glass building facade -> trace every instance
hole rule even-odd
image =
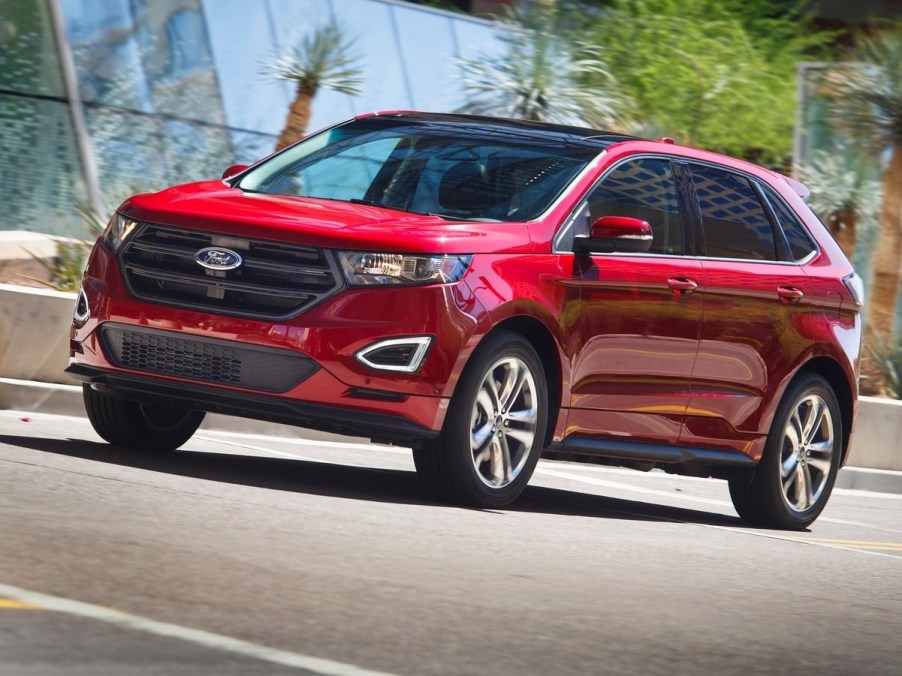
[[[291,49],[318,27],[334,21],[352,41],[363,73],[362,91],[356,98],[321,89],[314,101],[311,131],[363,112],[381,109],[455,110],[464,102],[454,57],[474,58],[501,49],[491,22],[392,0],[41,0],[0,0],[0,205],[0,230],[20,229],[82,237],[87,233],[75,207],[81,205],[108,210],[129,194],[183,182],[216,177],[231,163],[252,161],[272,151],[294,93],[291,83],[272,79],[262,72],[275,53]]]

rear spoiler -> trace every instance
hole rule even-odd
[[[797,194],[804,200],[806,201],[810,195],[810,190],[802,183],[790,177],[777,173],[777,176],[786,182],[793,190]]]

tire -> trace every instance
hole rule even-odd
[[[441,436],[414,450],[414,460],[418,474],[426,485],[438,496],[456,503],[481,508],[497,508],[511,503],[522,493],[531,477],[544,445],[548,411],[548,394],[545,373],[535,349],[521,336],[507,332],[499,332],[488,337],[468,363],[452,398]]]
[[[83,387],[83,398],[88,417],[96,433],[111,444],[139,450],[158,451],[173,451],[188,441],[204,419],[205,412],[163,406],[151,405],[117,399],[95,391],[86,383]]]
[[[810,373],[801,376],[787,390],[778,409],[759,465],[748,478],[730,480],[729,487],[734,507],[742,519],[755,526],[789,530],[803,530],[812,524],[824,509],[832,491],[841,462],[843,432],[838,402],[832,389],[825,379],[818,375]]]

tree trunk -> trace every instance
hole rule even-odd
[[[835,238],[850,262],[854,255],[857,235],[858,215],[854,210],[844,209],[840,209],[829,220],[830,229]]]
[[[318,88],[307,84],[298,84],[295,97],[289,110],[284,128],[278,138],[275,150],[279,150],[303,138],[306,133],[310,118],[312,101]]]
[[[892,345],[897,304],[902,276],[902,142],[894,146],[892,158],[883,178],[883,200],[881,218],[881,226],[878,237],[874,267],[874,275],[869,302],[869,329],[877,339],[877,344],[888,346]]]

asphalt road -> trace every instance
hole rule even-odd
[[[902,674],[902,496],[839,490],[810,533],[786,533],[746,528],[734,514],[723,482],[542,461],[524,497],[512,508],[493,512],[462,509],[433,502],[417,483],[407,449],[202,431],[182,451],[167,455],[127,452],[102,443],[83,419],[0,411],[0,675],[28,676],[353,674],[887,674]]]

